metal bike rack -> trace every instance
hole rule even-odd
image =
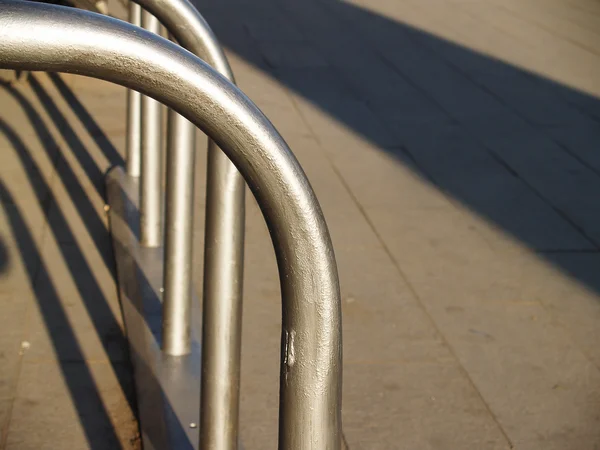
[[[50,5],[27,3],[17,0],[0,0],[3,13],[0,17],[0,68],[69,72],[107,80],[148,95],[187,118],[213,139],[237,167],[253,192],[270,230],[279,268],[282,297],[282,348],[280,370],[280,410],[279,449],[340,449],[341,431],[341,314],[337,271],[329,234],[317,200],[299,164],[279,134],[247,97],[198,58],[166,40],[122,22],[91,13]]]
[[[202,342],[202,372],[200,433],[204,448],[234,449],[237,445],[239,406],[244,229],[245,217],[245,183],[235,167],[213,141],[209,139],[207,169],[207,180]],[[193,227],[194,143],[195,126],[184,118],[170,110],[168,119],[167,166],[167,189],[165,227],[163,350],[172,356],[190,353],[190,328],[192,260],[191,244]],[[205,61],[233,83],[234,77],[226,57],[211,29],[202,16],[188,0],[136,0],[130,6],[130,18],[136,25],[140,6],[146,10],[143,14],[154,16],[182,46]],[[139,108],[134,94],[130,94],[129,111]],[[135,116],[131,116],[129,134],[138,128]],[[150,122],[156,114],[146,120]],[[156,148],[152,152],[159,154]]]

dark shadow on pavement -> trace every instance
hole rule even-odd
[[[24,111],[32,126],[48,158],[52,161],[62,183],[65,187],[71,200],[75,206],[93,241],[96,248],[104,261],[105,266],[112,272],[114,263],[107,237],[106,228],[99,213],[92,203],[81,181],[75,173],[44,121],[29,100],[16,88],[6,83],[0,86],[14,98]],[[68,145],[100,195],[104,197],[102,182],[103,174],[88,153],[86,148],[77,137],[47,93],[34,76],[30,75],[28,79],[30,85],[36,93],[52,118],[58,120],[57,127],[67,130],[62,132]],[[36,191],[37,198],[48,208],[52,207],[48,202],[49,191],[46,186],[40,186],[41,180],[33,159],[28,151],[17,152],[20,157],[29,177],[29,181]],[[19,145],[14,148],[25,150],[16,133],[6,128],[8,139],[14,138],[13,146],[19,139]],[[73,239],[63,233],[59,233],[58,239],[63,242],[67,239]],[[64,120],[57,119],[60,114]]]
[[[0,199],[3,207],[11,206],[7,214],[12,233],[15,237],[32,289],[35,293],[38,306],[58,360],[73,403],[78,413],[90,448],[96,450],[123,448],[120,442],[109,413],[102,402],[99,389],[95,382],[77,337],[69,322],[65,308],[65,299],[61,297],[21,212],[19,204],[10,189],[0,182]],[[22,164],[62,257],[65,262],[89,318],[109,360],[132,412],[137,413],[137,408],[132,381],[131,358],[135,358],[140,369],[145,375],[145,389],[150,389],[159,396],[164,394],[153,372],[149,368],[143,369],[144,361],[136,354],[131,354],[127,339],[111,309],[94,274],[76,240],[69,222],[59,206],[53,193],[32,156],[31,151],[10,125],[0,118],[0,131],[11,144]],[[51,135],[33,106],[15,88],[4,86],[23,107],[48,155],[65,167],[56,167],[62,182],[70,186],[79,182],[62,156],[60,147],[52,140]],[[86,224],[89,235],[99,239],[97,249],[100,254],[107,255],[106,261],[114,277],[114,264],[111,241],[104,226],[90,227],[86,219],[94,218],[91,202],[85,194],[72,199],[80,216]],[[165,442],[164,421],[157,420],[153,427],[145,427],[150,442],[157,442],[157,449]],[[173,423],[172,428],[180,444],[186,449],[193,448],[182,427]],[[8,263],[4,244],[0,240],[0,274]],[[151,298],[146,294],[151,308],[160,311],[161,306],[158,297]],[[175,416],[169,401],[163,401],[165,409],[162,413],[169,417]],[[143,286],[152,292],[149,282],[140,271],[139,277]],[[161,417],[158,410],[155,417]]]
[[[67,103],[84,126],[89,134],[108,160],[114,165],[124,165],[123,159],[103,130],[97,123],[87,109],[81,102],[66,83],[62,79],[59,74],[53,73],[49,73],[48,75],[54,85]],[[62,122],[68,125],[63,116],[61,119]]]
[[[12,193],[0,181],[0,193],[3,199],[8,199],[6,203],[12,205],[11,211],[7,213],[11,229],[17,237],[18,249],[23,258],[29,282],[36,296],[38,307],[45,321],[47,331],[51,338],[51,344],[61,364],[61,371],[78,414],[90,448],[95,450],[118,449],[122,447],[111,422],[111,418],[102,401],[98,389],[77,338],[70,325],[68,317],[54,282],[50,276],[45,263]],[[133,393],[127,365],[119,364],[112,367],[121,382],[125,395]],[[135,404],[130,397],[130,405]],[[4,124],[2,131],[7,131]],[[100,336],[105,341],[107,336]],[[113,337],[108,339],[114,341]]]
[[[600,293],[600,277],[572,254],[597,253],[600,245],[600,203],[596,200],[600,187],[600,99],[584,93],[350,3],[334,0],[255,0],[194,0],[225,47],[331,117],[376,148],[391,155],[401,164],[550,262],[563,271]],[[322,147],[337,146],[338,155],[343,143],[322,141]],[[320,126],[308,120],[310,126]]]

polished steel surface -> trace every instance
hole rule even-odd
[[[104,79],[151,96],[189,119],[217,143],[241,172],[258,202],[270,231],[278,263],[282,295],[282,351],[281,356],[279,449],[339,449],[341,436],[341,310],[337,270],[330,238],[319,204],[303,171],[284,141],[266,118],[247,97],[197,57],[166,40],[122,22],[92,13],[51,5],[23,2],[19,0],[0,0],[0,68],[68,72]]]
[[[207,171],[203,306],[202,401],[200,425],[202,448],[214,450],[234,450],[237,446],[238,435],[243,273],[245,209],[245,184],[237,170],[222,151],[209,140]],[[223,51],[209,26],[201,15],[188,0],[135,0],[144,8],[158,18],[181,45],[208,63],[229,80],[234,81],[233,74]],[[192,255],[188,252],[191,236],[176,234],[183,229],[184,210],[168,206],[169,201],[184,203],[193,184],[193,174],[183,167],[179,173],[174,167],[173,173],[177,172],[179,178],[175,186],[177,193],[167,193],[167,212],[165,219],[165,239],[168,249],[165,254],[165,307],[171,314],[177,314],[176,304],[186,311],[185,300],[179,297],[187,292],[187,285],[191,280],[185,277],[189,273],[183,268]],[[183,326],[171,327],[177,320],[165,316],[164,333],[166,351],[173,352],[175,346],[184,351],[186,339]],[[175,285],[176,280],[186,287]],[[167,186],[171,184],[167,173]]]
[[[195,136],[196,128],[192,123],[172,110],[168,110],[167,123],[166,193],[165,212],[165,247],[162,334],[162,348],[165,353],[171,355],[184,355],[190,352],[191,347],[190,332],[190,317],[192,293],[192,247],[194,203]]]
[[[141,168],[141,94],[133,90],[127,90],[127,110],[126,143],[126,169],[128,174],[133,177],[139,177]],[[140,6],[130,0],[128,12],[128,19],[130,23],[137,26],[141,26],[141,20],[142,10]]]
[[[195,126],[186,119],[169,109],[167,121],[167,164],[165,212],[165,235],[164,240],[165,250],[162,335],[162,350],[169,355],[180,356],[190,352],[190,315],[192,296],[192,235],[194,215],[192,211],[193,205],[194,179],[193,163],[195,152]],[[167,3],[150,2],[153,11],[144,11],[144,17],[151,21],[145,28],[160,35],[160,19],[168,15],[170,10],[163,8]],[[172,26],[178,34],[185,34],[189,28]],[[162,142],[161,136],[157,135],[153,139],[159,146]],[[153,205],[160,200],[153,197],[149,201]],[[147,232],[158,231],[148,229]],[[159,114],[156,120],[161,120]]]
[[[162,107],[160,103],[150,97],[142,96],[141,101],[141,163],[140,186],[140,242],[143,247],[157,247],[162,245],[162,148]],[[150,12],[142,11],[142,25],[145,29],[158,35],[160,31],[160,23]]]
[[[244,200],[245,186],[243,179],[226,156],[210,140],[208,154],[207,193],[206,212],[202,335],[203,339],[200,418],[201,448],[213,450],[233,450],[237,448],[238,440],[242,313],[243,252],[244,242],[245,208]]]
[[[167,127],[167,157],[165,215],[165,252],[163,268],[164,290],[163,297],[162,348],[165,354],[179,356],[188,354],[191,350],[191,336],[190,331],[193,327],[191,315],[193,293],[192,282],[194,272],[192,268],[193,254],[194,203],[196,126],[172,110],[168,110]],[[169,39],[175,41],[176,37],[168,32]]]

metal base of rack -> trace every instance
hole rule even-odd
[[[200,364],[201,360],[200,331],[201,318],[200,303],[196,297],[192,304],[192,350],[189,355],[173,357],[161,353],[161,326],[163,267],[163,248],[143,248],[139,246],[139,212],[138,205],[139,191],[138,180],[127,175],[122,167],[115,167],[108,172],[106,179],[106,191],[109,210],[110,229],[112,237],[121,304],[134,372],[140,428],[144,450],[197,450],[199,439],[198,433],[200,402]]]

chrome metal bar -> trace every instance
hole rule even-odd
[[[245,183],[237,170],[227,157],[213,142],[209,141],[207,168],[205,245],[204,265],[202,381],[200,433],[203,449],[235,450],[238,439],[242,306],[244,233],[245,217]],[[206,21],[188,0],[135,0],[156,17],[182,46],[201,58],[230,80],[234,81],[232,71],[221,47]],[[182,235],[183,210],[170,211],[168,203],[178,198],[188,198],[194,178],[178,178],[190,172],[181,167],[175,187],[178,193],[167,193],[167,213],[165,217],[165,238],[166,244],[164,308],[175,313],[174,303],[186,311],[183,286],[191,281],[178,274],[181,270],[178,265],[191,264],[191,253],[186,253],[191,239]],[[176,322],[166,316],[163,331],[165,351],[173,352],[175,344],[180,341],[187,342],[181,326],[170,326]],[[171,174],[167,172],[167,185],[169,190]],[[177,351],[184,351],[182,345]],[[174,285],[176,279],[180,287]]]
[[[165,234],[165,258],[163,266],[164,291],[163,298],[162,333],[162,349],[165,354],[177,356],[185,355],[191,353],[191,327],[193,260],[194,195],[195,175],[195,139],[196,127],[186,119],[169,109],[167,124],[167,154]],[[171,40],[177,39],[172,33],[168,33]]]
[[[243,259],[245,214],[244,196],[245,186],[242,178],[227,157],[212,142],[209,142],[205,234],[204,277],[202,334],[202,363],[200,421],[200,448],[215,450],[236,450],[238,445],[239,401],[241,352]]]
[[[260,206],[270,231],[278,263],[282,295],[282,348],[281,355],[279,448],[283,450],[312,449],[339,449],[341,441],[341,310],[337,270],[329,233],[318,202],[302,169],[282,138],[255,105],[235,87],[198,58],[166,40],[125,23],[96,14],[69,8],[17,0],[0,0],[0,68],[69,72],[104,79],[151,96],[186,117],[216,142],[241,172]]]
[[[162,108],[159,102],[147,96],[142,96],[141,101],[141,163],[140,186],[140,245],[147,247],[158,247],[162,245],[162,136],[161,130],[162,126]],[[142,26],[147,30],[158,35],[160,31],[160,23],[150,12],[142,11]]]
[[[195,135],[196,127],[189,121],[172,110],[168,110],[167,123],[167,153],[165,238],[164,286],[162,328],[162,348],[164,353],[172,355],[184,355],[189,353],[191,348],[190,319],[192,292],[192,247],[194,204]]]
[[[127,90],[127,113],[126,136],[126,170],[128,175],[136,178],[140,176],[141,164],[141,94],[132,90]],[[129,15],[128,19],[131,24],[137,26],[141,26],[141,20],[142,10],[140,6],[130,0],[128,11]]]

